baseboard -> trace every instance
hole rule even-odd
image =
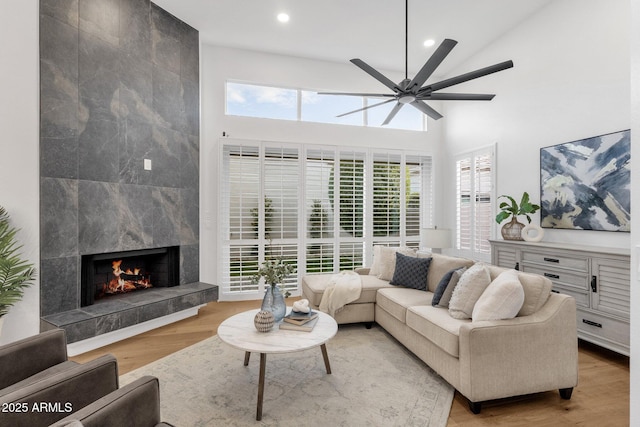
[[[203,304],[175,313],[111,332],[84,340],[72,343],[67,345],[68,356],[74,356],[111,344],[172,323],[197,315],[200,308],[206,306]]]

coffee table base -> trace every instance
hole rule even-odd
[[[258,395],[256,416],[256,420],[260,421],[262,418],[262,412],[264,392],[265,377],[266,365],[266,353],[260,353],[260,369],[259,374]],[[321,344],[320,346],[327,374],[331,374],[331,369],[327,350],[325,344]],[[244,366],[248,366],[249,361],[251,353],[247,351],[244,358]]]

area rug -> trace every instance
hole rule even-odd
[[[184,349],[120,377],[121,387],[146,374],[159,377],[161,390],[161,411],[163,421],[182,427],[217,426],[404,426],[422,426],[437,427],[446,426],[454,394],[452,387],[381,328],[374,325],[370,330],[361,325],[342,325],[334,338],[326,344],[333,374],[327,375],[320,347],[295,353],[267,355],[263,411],[262,421],[255,421],[259,370],[259,354],[252,354],[248,367],[243,366],[244,353],[225,344],[216,336]]]

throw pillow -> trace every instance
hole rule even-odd
[[[429,266],[431,262],[431,258],[420,258],[403,255],[399,251],[396,255],[396,262],[394,274],[390,284],[398,286],[398,285],[420,290],[427,291],[427,277]]]
[[[472,321],[510,319],[516,317],[524,302],[524,290],[519,280],[517,270],[509,270],[499,274],[489,285],[477,301],[473,309],[472,316]]]
[[[438,306],[439,303],[456,270],[459,268],[455,268],[448,271],[442,278],[439,282],[434,292],[432,300],[432,306]]]
[[[459,281],[459,280],[467,269],[466,267],[462,267],[455,270],[442,295],[437,306],[444,308],[448,308],[451,298],[453,292]]]
[[[377,252],[378,256],[376,262],[376,251],[374,247],[374,260],[372,270],[369,274],[374,275],[380,279],[390,281],[393,277],[395,269],[396,257],[396,253],[400,253],[404,255],[415,257],[416,253],[414,249],[403,247],[404,248],[392,247],[378,246]]]
[[[465,272],[461,277],[453,292],[449,305],[449,312],[451,316],[457,319],[471,319],[474,307],[477,301],[491,282],[490,272],[483,263],[476,263]]]
[[[376,244],[373,248],[373,261],[368,275],[377,276],[380,274],[382,263],[381,246],[377,245]]]

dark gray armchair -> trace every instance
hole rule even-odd
[[[33,427],[49,425],[103,397],[118,388],[118,379],[117,360],[111,355],[106,355],[84,364],[78,364],[67,359],[66,340],[64,330],[52,330],[21,340],[0,347],[0,422],[0,426],[26,426]]]
[[[172,426],[169,424],[160,422],[160,408],[159,383],[157,378],[150,376],[145,376],[99,399],[95,402],[85,407],[52,425],[51,427],[76,426],[92,427],[115,426],[142,427],[149,427]]]

